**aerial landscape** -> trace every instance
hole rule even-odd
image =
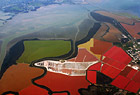
[[[140,5],[140,0],[68,0],[0,0],[0,95],[140,95]]]

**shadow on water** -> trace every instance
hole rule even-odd
[[[27,40],[22,40],[18,42],[14,45],[14,46],[10,48],[5,57],[1,68],[0,75],[0,80],[3,74],[11,65],[16,64],[18,64],[16,62],[17,58],[18,60],[19,58],[22,54],[24,51],[24,41],[25,41]],[[36,39],[31,39],[34,40],[38,40]]]
[[[10,49],[8,53],[7,53],[2,65],[0,73],[0,78],[1,78],[3,74],[6,70],[7,69],[11,66],[11,65],[16,64],[16,60],[21,56],[24,51],[24,48],[23,41],[21,41],[19,42],[11,48]]]

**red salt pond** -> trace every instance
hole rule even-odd
[[[69,91],[71,95],[79,95],[78,90],[78,89],[83,88],[84,88],[88,87],[89,83],[86,79],[86,77],[84,76],[69,76],[57,73],[47,72],[47,75],[43,77],[43,78],[36,81],[37,83],[48,87],[53,91]]]
[[[88,62],[97,61],[98,59],[92,54],[84,48],[79,48],[78,51],[78,55],[74,58],[70,59],[69,61],[82,62]]]
[[[34,85],[30,85],[30,86],[24,89],[19,92],[19,95],[48,95],[48,91],[39,87],[38,87]]]
[[[87,81],[85,76],[69,76],[57,73],[50,72],[48,71],[46,75],[42,78],[38,80],[34,81],[38,84],[43,85],[49,88],[53,91],[69,91],[71,95],[81,95],[78,93],[78,89],[83,88],[87,88],[89,84],[89,82]],[[33,85],[29,86],[30,87],[23,89],[21,92],[20,90],[20,95],[47,95],[48,92],[44,89],[38,87],[34,85]],[[55,93],[52,95],[68,95],[65,93]]]

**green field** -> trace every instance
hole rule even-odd
[[[71,49],[71,43],[70,41],[56,40],[50,40],[46,41],[24,41],[24,44],[25,48],[24,52],[21,57],[17,60],[17,63],[31,63],[32,61],[47,57],[55,57],[63,55],[68,53]]]

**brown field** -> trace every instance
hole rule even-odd
[[[110,32],[114,34],[122,34],[120,31],[111,24],[110,23],[106,23],[106,25],[110,27],[109,33]]]
[[[108,28],[106,24],[101,24],[101,27],[98,31],[93,37],[94,38],[99,40],[103,40],[102,36],[103,36]]]
[[[104,41],[113,42],[119,42],[117,37],[114,35],[110,33],[107,33],[103,38],[106,40]]]
[[[1,80],[0,81],[0,95],[5,92],[8,91],[13,91],[17,92],[27,87],[32,84],[31,79],[32,79],[42,74],[43,74],[44,71],[43,70],[38,68],[31,67],[30,68],[28,64],[20,64],[16,65],[13,65],[7,69],[7,70],[4,74]]]
[[[129,25],[121,23],[121,24],[133,37],[137,39],[140,39],[140,35],[136,34],[140,32],[140,23],[135,23],[135,25]]]
[[[106,41],[111,42],[119,42],[119,39],[117,38],[120,38],[122,33],[116,28],[111,24],[109,23],[104,23],[104,25],[103,23],[101,27],[98,31],[93,37],[94,38],[98,40]],[[108,28],[110,28],[108,32],[106,32]]]
[[[106,23],[107,26],[110,27],[109,32],[105,35],[103,36],[105,37],[103,37],[105,41],[114,42],[119,42],[119,39],[117,38],[120,38],[122,34],[119,30],[112,25],[113,24]]]
[[[137,22],[137,20],[129,18],[124,16],[120,16],[112,13],[111,12],[103,11],[96,11],[96,13],[98,13],[102,15],[110,17],[115,19],[120,22],[124,23],[133,24],[135,22]]]
[[[90,49],[94,54],[98,54],[102,55],[103,54],[113,46],[112,43],[107,42],[94,39],[94,47],[91,47]]]

